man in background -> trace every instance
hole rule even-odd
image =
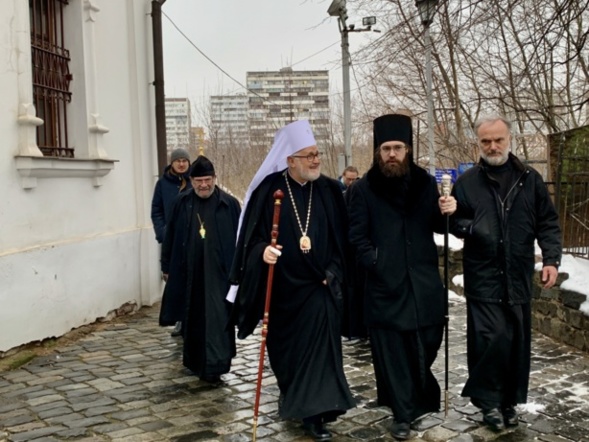
[[[347,166],[342,173],[342,175],[337,179],[340,184],[340,188],[345,192],[349,187],[354,182],[359,179],[359,174],[358,169],[354,166]]]
[[[157,242],[161,244],[165,238],[166,224],[170,215],[173,200],[179,193],[192,187],[189,178],[190,158],[188,153],[185,149],[179,148],[172,151],[170,159],[170,163],[165,169],[163,174],[158,180],[155,187],[152,200],[151,213],[151,217],[155,232]],[[176,325],[172,332],[172,336],[180,336],[181,332],[181,320],[179,319],[167,325]]]

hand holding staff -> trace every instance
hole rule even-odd
[[[277,241],[279,230],[279,224],[281,203],[284,196],[282,190],[278,190],[273,193],[274,203],[274,208],[272,224],[271,239],[271,245],[265,249],[263,258],[265,262],[269,264],[264,312],[262,328],[262,334],[256,392],[253,421],[253,441],[256,441],[256,437],[261,389],[264,361],[266,339],[268,331],[269,314],[273,280],[274,266],[278,257],[281,253],[279,249],[282,246],[277,246]]]

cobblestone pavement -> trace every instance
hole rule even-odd
[[[58,349],[52,355],[36,359],[18,370],[0,373],[0,441],[50,441],[67,440],[90,441],[251,441],[254,394],[259,352],[259,334],[238,343],[238,352],[231,373],[223,376],[223,384],[215,388],[191,375],[181,364],[181,339],[170,337],[170,330],[157,327],[158,306],[154,306],[144,318],[130,316],[127,322],[94,333],[73,345]],[[467,376],[465,344],[465,304],[456,300],[451,307],[449,392],[450,402],[448,418],[443,412],[427,417],[413,434],[415,441],[496,441],[500,442],[541,441],[589,441],[589,355],[580,353],[540,335],[534,336],[529,405],[521,408],[523,422],[514,430],[493,433],[482,426],[480,413],[459,395]],[[390,441],[391,416],[388,409],[375,406],[376,394],[368,344],[361,341],[344,341],[344,357],[347,377],[359,405],[330,426],[336,441]],[[282,421],[277,416],[277,389],[274,377],[269,372],[264,377],[257,441],[308,441],[298,422]],[[444,361],[443,346],[434,368],[444,390]]]

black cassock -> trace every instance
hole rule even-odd
[[[257,221],[248,245],[249,253],[246,261],[257,263],[256,268],[244,279],[265,276],[261,252],[270,241],[271,221],[274,208],[271,196],[274,190],[281,189],[285,195],[281,210],[278,244],[283,245],[282,254],[275,266],[267,340],[268,356],[282,396],[278,413],[283,418],[295,418],[300,419],[321,414],[327,423],[355,405],[343,371],[341,339],[341,286],[338,281],[343,279],[342,255],[338,249],[342,241],[335,238],[333,201],[324,177],[311,184],[301,185],[289,178],[292,195],[296,201],[301,227],[296,218],[284,175],[278,174],[273,179],[268,191],[254,194],[249,207],[260,207],[253,198],[265,198],[262,216],[249,216],[250,222]],[[311,240],[311,250],[307,254],[301,251],[299,241],[302,235],[301,226],[305,228],[312,186],[312,193],[310,222],[307,234]],[[327,277],[329,284],[322,283]]]
[[[216,219],[216,209],[220,201],[216,191],[209,199],[203,199],[194,197],[190,215],[191,220],[188,227],[187,250],[187,282],[186,316],[183,323],[184,345],[183,365],[199,376],[204,377],[216,376],[229,372],[232,358],[235,354],[235,331],[226,327],[230,311],[230,305],[225,299],[229,285],[227,267],[223,263],[223,248],[219,246],[222,235],[231,236],[231,232],[220,232],[219,227],[224,223]],[[202,221],[205,231],[205,239],[199,233]]]

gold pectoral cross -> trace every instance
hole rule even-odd
[[[202,239],[205,239],[206,233],[206,231],[204,227],[204,222],[202,222],[202,221],[199,214],[197,213],[198,220],[200,224],[200,226],[199,233]]]

